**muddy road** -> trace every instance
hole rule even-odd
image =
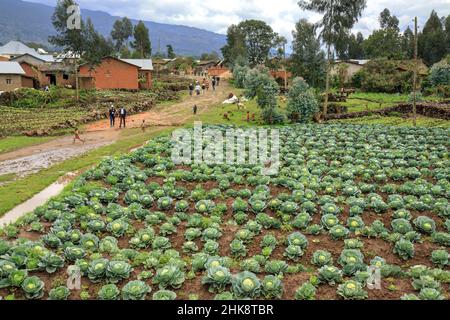
[[[226,99],[230,92],[230,87],[224,80],[215,91],[210,90],[199,96],[190,96],[184,97],[182,101],[174,103],[170,105],[164,104],[156,106],[153,110],[127,117],[127,129],[118,129],[118,121],[115,128],[110,128],[108,119],[88,124],[85,130],[81,134],[81,138],[85,140],[84,144],[77,140],[74,145],[72,136],[66,136],[41,144],[28,147],[4,154],[0,154],[0,175],[15,174],[20,178],[47,168],[64,161],[81,155],[96,149],[113,143],[120,139],[121,134],[132,128],[139,128],[144,120],[149,133],[154,127],[176,126],[180,126],[193,121],[192,108],[195,103],[198,107],[198,115],[210,109],[214,105],[220,103]]]

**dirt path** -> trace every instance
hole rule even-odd
[[[82,132],[81,137],[86,140],[85,145],[78,141],[73,145],[73,136],[66,136],[38,145],[31,146],[8,153],[0,154],[0,175],[11,174],[15,174],[19,177],[23,177],[29,174],[34,173],[66,160],[83,154],[103,146],[111,144],[117,141],[123,132],[132,128],[136,128],[141,126],[142,120],[145,120],[146,125],[150,127],[155,126],[179,126],[188,123],[193,117],[192,112],[192,108],[196,103],[198,107],[198,113],[202,113],[206,111],[213,105],[221,102],[225,100],[230,92],[230,87],[224,80],[214,93],[212,89],[199,96],[189,97],[184,98],[183,101],[169,105],[158,105],[151,111],[129,116],[127,119],[127,129],[110,128],[108,119],[89,124],[84,132]]]

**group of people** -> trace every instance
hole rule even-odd
[[[189,86],[189,90],[190,96],[194,96],[194,91],[197,96],[205,92],[206,91],[204,90],[209,91],[210,85],[210,80],[206,78],[205,77],[201,83],[197,80],[194,85],[192,82]],[[214,92],[215,91],[217,86],[219,86],[220,81],[220,77],[218,77],[214,76],[211,81],[211,85]]]
[[[125,129],[126,128],[126,124],[127,110],[123,107],[119,108],[119,110],[117,110],[114,106],[112,104],[109,110],[110,128],[115,127],[115,121],[118,116],[120,120],[119,128],[122,128],[122,125]]]

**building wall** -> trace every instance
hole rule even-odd
[[[139,88],[142,89],[149,89],[152,87],[153,83],[152,79],[152,75],[151,71],[139,71],[139,80],[140,78],[139,84]]]
[[[18,88],[22,88],[22,76],[20,75],[10,75],[0,74],[0,91],[12,91]],[[10,81],[10,83],[6,83]]]
[[[351,63],[337,63],[332,66],[330,73],[333,76],[338,76],[339,74],[339,70],[340,66],[344,64],[346,66],[347,70],[346,77],[345,75],[345,80],[346,82],[350,82],[354,74],[355,74],[363,68],[363,67],[364,66]]]
[[[228,68],[222,67],[212,67],[208,69],[208,72],[209,76],[220,76],[230,71]]]
[[[138,76],[138,67],[128,64],[112,58],[107,58],[102,61],[102,63],[93,70],[89,72],[89,67],[85,65],[80,67],[80,76],[87,77],[91,76],[93,79],[93,84],[96,89],[120,89],[137,90],[139,89]]]
[[[34,88],[34,83],[33,78],[28,77],[24,77],[23,75],[22,80],[22,87],[27,88]]]
[[[31,65],[37,66],[38,65],[45,64],[42,61],[29,55],[24,55],[26,56],[17,57],[19,58],[14,59],[14,61],[20,63],[25,62]]]

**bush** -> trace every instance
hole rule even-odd
[[[251,70],[246,66],[242,66],[238,65],[234,67],[233,73],[234,83],[237,88],[244,88],[245,86],[245,81],[247,73]]]
[[[303,79],[299,78],[295,78],[292,85],[288,95],[287,112],[288,118],[293,122],[307,122],[311,121],[315,113],[319,111],[319,106],[316,98],[314,92],[310,89],[308,85]]]
[[[359,72],[358,77],[360,77],[361,85],[361,90],[368,92],[383,92],[387,93],[410,92],[411,88],[411,83],[412,71],[403,72],[397,71],[398,63],[392,60],[382,59],[374,59],[367,63],[361,71]]]
[[[450,65],[445,59],[433,65],[430,71],[429,79],[431,84],[435,87],[441,86],[446,86],[450,85]]]
[[[271,78],[266,69],[253,69],[247,72],[244,83],[245,89],[245,94],[247,98],[252,99],[256,97],[258,106],[262,109],[262,118],[266,124],[280,124],[284,122],[284,118],[277,110],[277,96],[279,91],[279,87],[275,80]]]

